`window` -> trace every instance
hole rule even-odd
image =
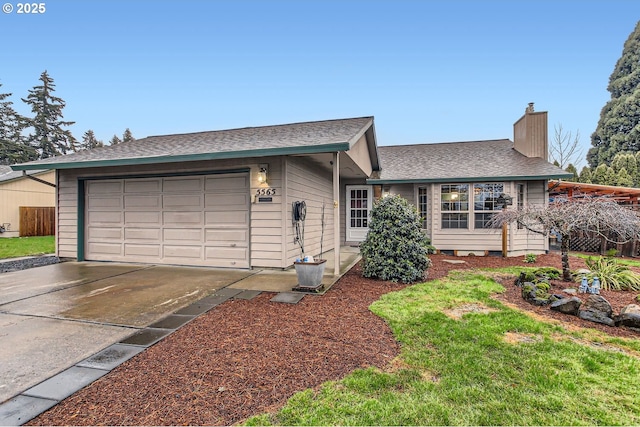
[[[423,230],[428,228],[427,217],[427,188],[423,187],[418,187],[418,209],[421,220]]]
[[[525,193],[525,184],[518,184],[517,187],[517,209],[521,211],[524,207]],[[519,229],[523,229],[525,227],[519,221],[517,224],[517,228]]]
[[[482,184],[473,184],[474,196],[474,227],[477,229],[487,228],[487,223],[496,212],[500,211],[503,207],[498,201],[499,196],[504,192],[504,184],[500,183],[484,183]]]
[[[441,224],[443,229],[461,229],[468,228],[469,196],[469,184],[441,184]]]

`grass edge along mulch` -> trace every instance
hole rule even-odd
[[[492,298],[491,294],[503,292],[504,288],[481,271],[452,271],[446,278],[415,285],[383,296],[370,307],[372,311],[386,320],[402,346],[401,356],[394,363],[401,368],[383,370],[372,368],[355,371],[341,380],[327,383],[318,388],[297,393],[277,413],[260,415],[246,420],[247,425],[617,425],[640,425],[640,360],[637,356],[640,340],[608,337],[594,330],[568,331],[561,326],[536,319],[521,311],[508,307]],[[465,307],[476,307],[458,319],[446,315],[444,310]]]

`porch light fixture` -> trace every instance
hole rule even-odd
[[[257,179],[260,184],[267,183],[267,175],[268,165],[264,164],[260,164],[259,166],[259,170],[257,174]]]

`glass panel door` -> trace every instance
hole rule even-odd
[[[364,240],[368,231],[369,221],[369,212],[372,206],[372,193],[371,186],[346,186],[346,193],[347,204],[346,213],[346,240],[352,242],[359,242]]]

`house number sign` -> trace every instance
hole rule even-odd
[[[272,196],[276,194],[276,192],[275,188],[261,188],[256,190],[256,195],[259,196]]]
[[[276,190],[273,188],[268,187],[270,188],[261,188],[256,190],[256,195],[258,199],[258,202],[263,203],[268,202],[266,203],[273,202],[273,198],[272,196],[276,194]]]

